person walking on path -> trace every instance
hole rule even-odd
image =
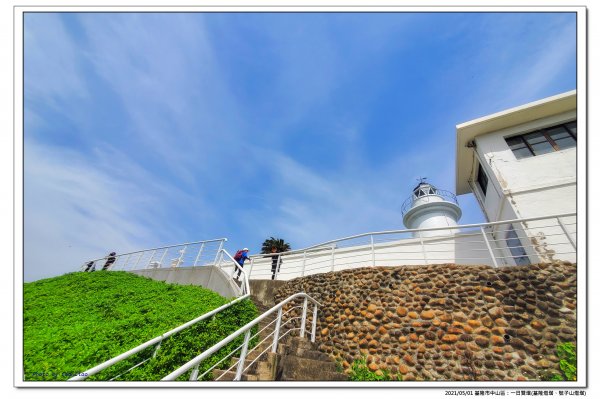
[[[272,259],[272,265],[271,269],[272,275],[272,280],[274,280],[277,275],[280,271],[281,265],[283,262],[282,253],[286,252],[291,250],[291,245],[283,239],[271,236],[263,242],[261,250],[261,254],[265,254]]]
[[[103,267],[102,266],[102,270],[108,270],[112,264],[116,261],[116,254],[115,252],[111,252],[107,258],[106,258],[107,260]]]
[[[86,263],[86,267],[84,271],[85,272],[90,272],[95,271],[94,261],[90,261]]]
[[[271,250],[271,254],[273,254],[274,255],[269,255],[272,259],[272,265],[271,269],[272,273],[272,280],[274,280],[276,275],[279,271],[282,262],[281,257],[277,252],[277,248],[272,246]]]
[[[250,259],[248,255],[249,248],[245,248],[244,249],[237,251],[236,255],[234,256],[234,260],[243,268],[245,260]],[[237,276],[235,277],[236,281],[240,277],[241,273],[241,268],[237,268]]]

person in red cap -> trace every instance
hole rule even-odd
[[[249,248],[245,248],[240,251],[237,252],[234,258],[241,267],[245,266],[244,265],[245,260],[249,259],[248,254]],[[237,269],[237,276],[234,278],[238,279],[241,273],[241,269]]]

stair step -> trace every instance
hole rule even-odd
[[[295,355],[299,357],[305,358],[307,359],[320,361],[327,362],[332,362],[332,361],[328,355],[322,352],[315,350],[298,350]]]
[[[233,381],[235,377],[236,373],[235,371],[227,371],[216,369],[213,372],[213,379],[216,381]],[[242,376],[241,381],[260,381],[259,376],[252,374],[248,374],[244,373]]]
[[[247,356],[244,363],[244,368],[248,367],[250,363],[254,362],[251,367],[246,371],[250,372],[253,372],[259,362],[263,361],[266,359],[269,352],[260,355],[261,359],[257,360],[256,360],[259,355],[261,351],[256,351],[258,352],[250,352]],[[235,357],[233,357],[230,364],[234,364],[239,361],[239,358]]]
[[[236,375],[235,371],[227,371],[218,369],[214,369],[212,372],[213,376],[213,380],[218,381],[233,381]]]
[[[342,381],[347,380],[347,376],[343,373],[337,372],[334,363],[330,361],[326,362],[322,361],[303,358],[293,355],[289,355],[282,358],[279,368],[280,372],[278,376],[278,380],[285,381]]]
[[[290,337],[284,344],[289,349],[289,353],[295,353],[299,351],[313,351],[317,350],[317,344],[310,342],[310,340],[306,338],[296,337]]]
[[[275,368],[277,361],[277,353],[267,352],[262,354],[261,359],[254,361],[258,355],[258,353],[251,357],[252,353],[247,356],[244,362],[244,373],[249,375],[254,374],[269,375],[270,379],[267,381],[272,381],[275,377]],[[240,358],[235,357],[231,359],[231,364],[235,364]]]

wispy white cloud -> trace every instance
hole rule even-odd
[[[206,208],[201,197],[190,195],[173,184],[149,173],[127,157],[124,153],[109,147],[98,148],[94,154],[87,156],[77,151],[43,144],[29,139],[26,143],[25,184],[25,279],[29,280],[54,275],[58,272],[71,272],[85,260],[101,256],[110,251],[124,252],[162,245],[173,237],[186,237],[187,232],[180,224],[168,222],[175,219],[173,204],[179,204],[183,207],[195,206]],[[199,225],[213,223],[211,213],[201,212],[193,216]]]
[[[562,91],[570,89],[569,83],[574,83],[574,74],[569,73],[568,68],[574,66],[576,47],[575,14],[564,13],[549,19],[549,14],[513,13],[499,16],[492,14],[478,20],[474,27],[462,26],[462,31],[470,30],[472,34],[479,34],[478,40],[470,39],[463,52],[456,55],[443,79],[453,91],[464,92],[465,96],[456,104],[460,110],[459,114],[467,114],[469,119],[477,117],[558,93],[550,88],[557,87],[557,79],[562,80],[558,85]],[[459,40],[465,41],[466,35]],[[571,75],[571,79],[564,78]]]
[[[219,70],[202,24],[202,18],[184,14],[164,15],[113,14],[102,17],[83,15],[81,20],[90,44],[89,57],[98,73],[119,97],[121,105],[128,115],[130,124],[127,128],[150,157],[159,157],[164,165],[188,184],[193,184],[193,175],[190,171],[192,164],[195,170],[201,169],[207,162],[198,162],[203,157],[213,155],[207,149],[218,148],[232,133],[231,125],[235,120],[235,102],[230,99]]]
[[[403,159],[391,159],[381,168],[350,172],[346,169],[327,172],[319,169],[317,165],[305,165],[283,153],[265,149],[253,148],[251,152],[255,154],[251,163],[262,164],[262,169],[274,174],[270,180],[272,184],[264,188],[266,201],[270,206],[267,212],[250,216],[247,220],[248,225],[260,229],[263,236],[273,230],[287,237],[292,237],[296,245],[306,246],[345,235],[350,235],[368,231],[402,228],[401,203],[408,195],[410,189],[400,184],[412,179],[411,175],[430,162],[422,156],[408,156]],[[265,214],[270,216],[266,225],[260,218]]]
[[[552,32],[537,46],[535,51],[530,54],[531,59],[535,61],[526,67],[513,70],[516,76],[522,76],[518,81],[514,88],[513,96],[505,99],[506,102],[514,102],[518,101],[522,98],[539,98],[542,94],[559,75],[567,68],[572,65],[576,55],[576,48],[574,18],[574,16],[572,21],[566,20],[564,24],[554,24],[547,28]]]
[[[131,248],[136,246],[132,237],[137,237],[138,242],[147,241],[152,234],[138,221],[131,218],[130,210],[135,208],[128,206],[133,190],[121,181],[116,180],[110,176],[87,166],[87,161],[82,159],[82,155],[72,151],[41,146],[29,140],[26,144],[26,160],[24,173],[25,185],[24,203],[25,207],[25,280],[50,276],[58,272],[71,272],[87,258],[101,256],[109,250]]]
[[[52,107],[57,110],[64,106],[66,101],[75,98],[80,100],[88,98],[89,94],[87,85],[79,72],[78,51],[72,39],[64,27],[59,14],[52,14],[26,13],[24,29],[24,78],[24,91],[29,107]],[[32,111],[28,109],[26,116],[34,115]]]

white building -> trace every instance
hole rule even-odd
[[[577,100],[575,90],[467,122],[457,126],[456,168],[456,195],[465,194],[472,192],[476,197],[488,222],[516,219],[524,219],[548,215],[571,214],[576,212],[576,159],[577,125],[576,114]],[[549,221],[532,221],[525,225],[521,223],[510,226],[502,226],[503,231],[495,232],[495,238],[510,248],[517,264],[556,259],[575,260],[576,232],[575,216],[559,218],[558,226],[545,228]],[[559,238],[562,229],[566,229],[569,234]]]

